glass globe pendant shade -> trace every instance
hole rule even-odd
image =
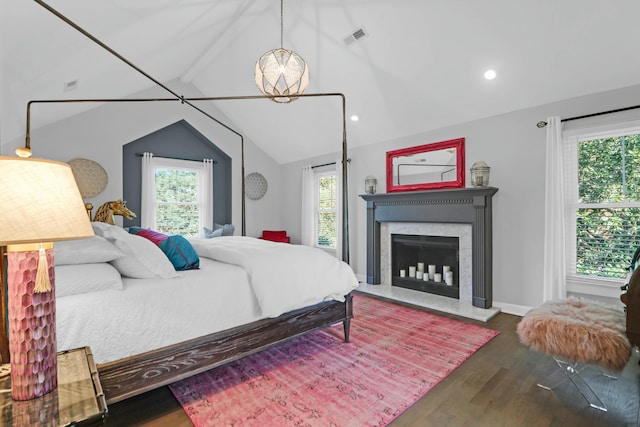
[[[281,103],[288,103],[297,99],[295,95],[302,94],[309,84],[309,74],[307,64],[299,55],[292,51],[281,48],[278,48],[267,52],[257,60],[255,70],[255,80],[258,87],[265,95],[275,96],[274,101]]]

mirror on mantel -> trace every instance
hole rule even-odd
[[[387,152],[387,192],[394,192],[463,187],[465,182],[465,167],[464,138],[456,139],[401,149]]]

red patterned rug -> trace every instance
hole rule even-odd
[[[351,343],[344,343],[341,324],[300,337],[270,349],[171,385],[170,388],[195,426],[359,426],[383,426],[389,423],[437,384],[499,332],[356,294],[354,298],[354,318],[351,323]]]

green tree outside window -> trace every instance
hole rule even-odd
[[[335,174],[329,175],[320,176],[318,180],[318,191],[316,227],[317,233],[317,245],[323,247],[336,249],[336,198],[337,190]]]
[[[199,217],[200,213],[199,200],[199,173],[194,171],[175,169],[162,169],[158,168],[155,172],[156,202],[155,206],[156,212],[156,228],[161,232],[167,234],[178,234],[186,236],[197,236],[199,232]]]
[[[625,278],[627,267],[635,250],[640,244],[640,208],[632,206],[640,200],[640,134],[636,134],[584,141],[580,141],[578,148],[578,203],[576,215],[576,274],[615,278]]]

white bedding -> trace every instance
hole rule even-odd
[[[79,294],[57,298],[57,335],[58,351],[86,346],[90,347],[97,363],[102,363],[141,353],[257,320],[262,317],[245,271],[238,267],[202,258],[200,270],[179,271],[179,278],[167,279],[139,279],[123,278],[124,289]]]
[[[167,279],[133,279],[123,277],[124,289],[85,293],[57,298],[57,333],[58,351],[87,346],[91,347],[96,363],[105,363],[237,326],[268,317],[275,317],[285,312],[331,299],[340,300],[357,286],[357,280],[349,266],[320,250],[244,237],[220,237],[213,239],[195,239],[191,241],[200,256],[200,269],[178,272],[179,277]],[[208,258],[219,257],[224,263]]]
[[[321,250],[306,246],[285,244],[248,237],[233,236],[208,239],[191,239],[190,241],[199,255],[227,263],[240,266],[246,270],[261,310],[263,317],[276,317],[288,311],[328,300],[344,301],[344,296],[357,287],[358,282],[350,266]]]

